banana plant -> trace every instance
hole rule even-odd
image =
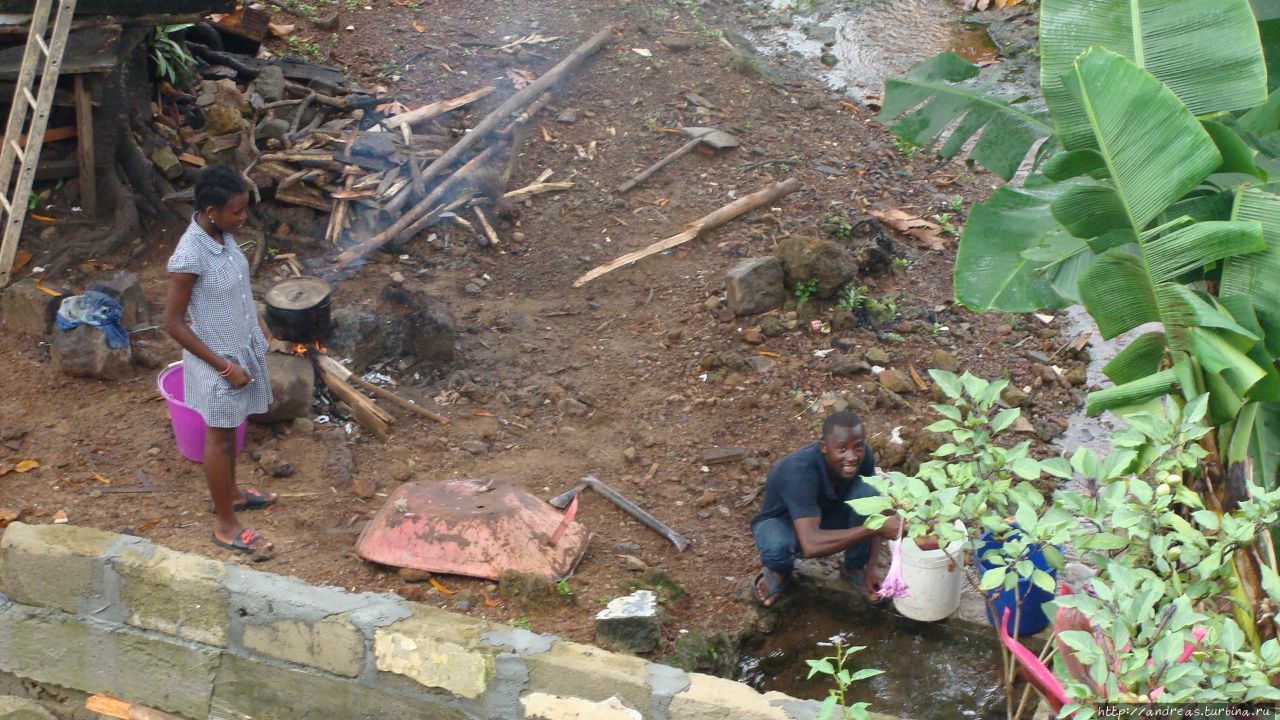
[[[1106,338],[1147,326],[1104,370],[1116,386],[1089,395],[1089,413],[1139,407],[1176,389],[1189,398],[1207,390],[1224,464],[1252,455],[1259,484],[1275,488],[1280,459],[1280,380],[1275,361],[1280,351],[1280,200],[1266,181],[1280,172],[1280,95],[1267,97],[1267,57],[1249,0],[1042,0],[1040,21],[1042,101],[997,96],[975,66],[947,53],[920,64],[901,79],[887,82],[882,118],[895,120],[894,133],[951,157],[970,145],[973,159],[1009,179],[1039,144],[1036,168],[1021,186],[1006,185],[972,210],[958,246],[954,280],[956,299],[972,309],[1023,312],[1083,303]]]

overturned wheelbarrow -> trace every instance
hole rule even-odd
[[[580,524],[572,521],[572,512],[562,515],[544,501],[517,487],[494,486],[478,480],[452,480],[441,482],[420,481],[404,484],[394,491],[361,533],[356,545],[357,553],[364,559],[384,565],[496,580],[507,570],[530,574],[553,580],[570,576],[585,552],[591,534]]]

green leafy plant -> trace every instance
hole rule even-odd
[[[802,305],[809,301],[816,292],[819,284],[817,279],[811,279],[796,284],[794,291],[797,301],[797,305]]]
[[[895,257],[894,262],[895,266],[904,269],[908,268],[913,263],[910,259],[906,257]]]
[[[806,664],[810,667],[807,677],[811,678],[818,674],[829,676],[834,684],[814,720],[868,720],[869,716],[867,710],[870,704],[864,701],[846,705],[848,691],[852,684],[881,674],[884,670],[864,668],[851,671],[848,666],[853,655],[858,652],[864,650],[866,646],[853,646],[845,648],[838,639],[834,647],[834,654],[818,659],[806,659]]]
[[[856,311],[860,309],[868,298],[868,287],[865,285],[856,285],[849,283],[840,294],[837,300],[836,307],[843,310],[852,311]]]
[[[885,332],[882,336],[884,340],[895,343],[901,343],[905,342],[905,337],[896,332]]]
[[[569,585],[567,578],[562,578],[556,582],[556,590],[559,595],[566,598],[573,596],[573,591]]]
[[[319,44],[313,41],[304,40],[300,37],[292,35],[288,37],[287,44],[290,54],[305,60],[316,62],[324,59],[324,53]]]
[[[192,27],[192,23],[174,25],[160,26],[153,29],[148,37],[149,53],[157,78],[176,84],[188,78],[196,60],[183,44],[174,39],[173,35]]]
[[[942,213],[940,214],[934,215],[933,219],[940,225],[942,232],[946,233],[953,236],[958,234],[955,227],[951,222],[951,213]]]
[[[950,197],[949,203],[951,210],[955,212],[959,212],[963,209],[964,199],[961,195],[957,194]]]
[[[507,623],[513,627],[532,631],[532,627],[528,618],[524,616],[512,619]]]
[[[886,295],[878,298],[872,297],[865,298],[864,304],[868,317],[875,326],[882,326],[890,324],[897,318],[898,310],[897,301],[892,297]]]

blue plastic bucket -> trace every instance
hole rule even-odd
[[[999,588],[988,591],[989,603],[986,610],[988,619],[994,627],[997,618],[1002,616],[1006,608],[1011,612],[1005,629],[1010,635],[1025,636],[1039,632],[1050,624],[1050,619],[1044,610],[1044,604],[1054,599],[1055,595],[1034,585],[1030,578],[1019,578],[1016,587],[1010,590]],[[1000,546],[1003,542],[992,538],[991,533],[987,532],[980,537],[981,546],[974,553],[974,563],[980,574],[996,566],[982,559],[987,552]],[[1056,569],[1050,566],[1042,550],[1036,548],[1027,556],[1036,568],[1046,572],[1056,580]],[[1022,597],[1022,607],[1020,617],[1018,613],[1018,599]],[[1015,633],[1014,618],[1018,620]]]

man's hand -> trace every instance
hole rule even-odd
[[[897,539],[901,530],[902,524],[902,518],[896,515],[889,518],[881,528],[877,531],[880,537],[891,539]]]

